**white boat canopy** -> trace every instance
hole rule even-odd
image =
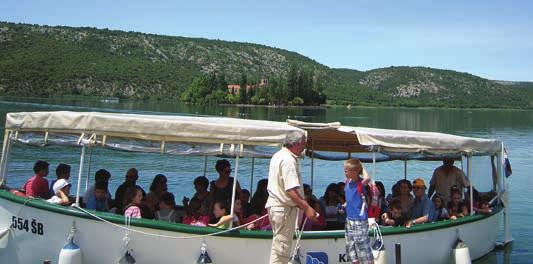
[[[57,112],[23,112],[7,114],[5,128],[13,133],[16,141],[28,144],[39,145],[57,144],[66,145],[92,144],[112,148],[132,151],[151,152],[157,152],[180,155],[222,155],[234,156],[239,151],[241,156],[258,157],[270,157],[272,151],[264,147],[262,152],[257,146],[274,146],[279,148],[290,133],[300,137],[304,136],[306,132],[299,128],[280,122],[241,119],[221,117],[206,117],[163,115],[144,115],[115,113],[59,111]]]
[[[367,160],[370,152],[378,153],[377,160],[381,161],[395,159],[441,159],[445,157],[459,158],[460,155],[493,155],[499,153],[502,147],[502,142],[494,139],[485,139],[459,136],[441,133],[383,129],[343,126],[339,123],[309,123],[293,120],[288,120],[289,124],[303,129],[308,132],[308,149],[313,150],[315,158],[330,159],[336,159],[334,154],[319,153],[318,151],[350,153],[351,156]],[[335,156],[346,160],[346,156]]]

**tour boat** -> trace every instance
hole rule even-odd
[[[495,194],[493,212],[489,215],[471,215],[452,221],[444,221],[416,225],[410,228],[392,227],[381,229],[385,257],[391,262],[397,257],[395,247],[399,244],[402,263],[450,263],[453,259],[452,251],[459,240],[467,244],[471,259],[478,259],[494,249],[500,230],[500,223],[503,217],[503,242],[510,242],[509,204],[503,165],[504,157],[503,143],[497,140],[466,137],[430,132],[405,131],[343,126],[339,123],[306,123],[298,121],[277,122],[216,117],[181,116],[59,111],[55,112],[23,112],[7,114],[0,169],[0,263],[42,263],[45,258],[57,263],[64,248],[77,249],[83,263],[113,263],[118,261],[145,263],[196,263],[202,254],[204,263],[268,263],[272,235],[271,231],[225,230],[144,219],[126,219],[120,215],[83,209],[79,206],[81,185],[85,180],[85,154],[89,148],[105,148],[121,151],[159,153],[177,156],[214,156],[235,157],[234,177],[238,178],[240,158],[268,158],[280,148],[287,136],[308,136],[306,155],[313,159],[341,159],[355,157],[374,165],[368,172],[375,173],[376,162],[396,160],[421,162],[449,158],[466,161],[466,174],[468,178],[481,177],[493,183]],[[76,202],[71,206],[54,205],[43,200],[20,196],[13,192],[6,180],[9,176],[8,164],[12,144],[27,144],[45,147],[53,145],[80,147],[80,167],[72,193],[76,195]],[[346,263],[344,230],[304,232],[298,244],[301,263]],[[492,157],[494,172],[487,175],[472,175],[472,158],[478,156]],[[73,242],[65,246],[68,236]],[[368,234],[373,237],[375,230]]]

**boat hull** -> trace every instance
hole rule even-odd
[[[11,232],[0,241],[0,263],[41,263],[46,259],[57,262],[60,251],[64,244],[74,221],[76,228],[75,243],[81,247],[83,263],[109,263],[116,262],[123,256],[125,248],[123,240],[127,232],[130,239],[128,248],[133,250],[137,263],[195,263],[200,254],[200,247],[203,242],[207,245],[207,250],[214,263],[267,263],[271,241],[269,232],[241,232],[231,233],[225,236],[210,236],[188,239],[178,239],[161,236],[182,237],[198,236],[207,233],[199,228],[189,232],[170,230],[172,226],[183,226],[179,224],[162,224],[158,221],[141,220],[138,225],[135,220],[130,228],[157,235],[148,235],[135,232],[128,232],[111,224],[93,218],[75,208],[65,208],[47,204],[43,201],[27,201],[4,191],[0,191],[0,229],[11,226]],[[402,228],[383,228],[385,246],[388,262],[393,264],[395,243],[400,243],[402,248],[402,263],[450,263],[452,259],[452,249],[458,237],[465,241],[470,250],[470,254],[473,259],[479,258],[491,251],[494,247],[498,232],[501,215],[501,210],[491,216],[478,218],[460,223],[418,225],[409,230]],[[343,232],[307,232],[301,242],[302,263],[321,263],[309,261],[313,258],[326,263],[347,263],[344,246]],[[110,214],[97,214],[107,220],[119,223],[121,218]],[[163,225],[162,229],[146,227],[151,225]]]

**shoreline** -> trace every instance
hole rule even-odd
[[[283,105],[265,105],[243,104],[205,104],[196,106],[206,106],[213,105],[225,107],[265,108],[278,109],[299,109],[322,110],[333,108],[345,108],[348,110],[352,109],[373,108],[388,108],[392,109],[396,108],[405,109],[410,109],[429,110],[433,109],[442,110],[471,110],[475,111],[484,110],[494,110],[517,111],[532,111],[533,108],[522,108],[500,107],[481,107],[477,108],[445,106],[441,107],[435,106],[402,106],[380,105],[350,105],[350,106],[342,104],[337,105],[333,104],[325,104],[318,106],[305,106]],[[169,102],[187,105],[196,105],[192,104],[184,103],[177,99],[137,99],[119,98],[118,102],[103,102],[101,101],[109,97],[91,96],[68,95],[53,97],[28,97],[8,96],[0,95],[0,101],[18,102],[16,101],[25,102],[24,99],[33,100],[59,100],[57,101],[66,100],[86,100],[108,104],[118,104],[126,102],[151,102],[149,101]]]

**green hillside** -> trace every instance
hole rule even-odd
[[[0,95],[17,96],[59,96],[64,95],[115,96],[123,98],[160,98],[201,103],[216,102],[274,104],[316,104],[324,102],[326,95],[328,103],[362,105],[446,106],[451,107],[500,107],[533,108],[533,85],[529,83],[502,83],[455,71],[416,67],[391,67],[363,72],[349,69],[332,69],[300,54],[281,49],[255,44],[193,38],[164,36],[149,34],[90,28],[54,27],[0,22]],[[227,96],[225,87],[228,83],[257,85],[262,77],[269,79],[269,88],[257,94]]]

